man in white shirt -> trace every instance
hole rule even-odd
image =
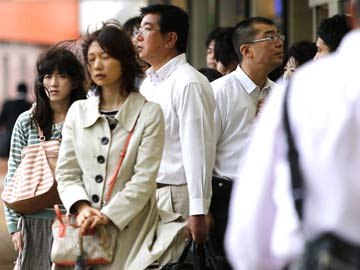
[[[213,183],[213,196],[210,211],[214,219],[215,226],[214,230],[217,241],[222,247],[228,216],[228,211],[232,182],[236,177],[247,157],[246,150],[250,137],[251,130],[260,106],[276,84],[266,76],[283,63],[283,46],[284,36],[280,34],[278,29],[271,20],[261,17],[254,17],[242,21],[236,25],[233,35],[234,46],[240,63],[233,72],[216,80],[211,83],[216,98],[215,123],[217,144]]]
[[[200,243],[206,241],[208,233],[208,227],[205,219],[210,205],[211,195],[211,178],[215,155],[214,127],[213,116],[215,108],[215,102],[211,87],[207,79],[187,63],[185,54],[189,27],[188,16],[186,12],[179,8],[171,5],[151,5],[141,9],[142,21],[137,36],[138,43],[136,47],[140,57],[152,66],[147,72],[147,76],[140,88],[141,93],[149,100],[160,104],[164,112],[166,133],[163,155],[157,179],[157,196],[159,208],[179,213],[188,218],[190,232],[194,241]]]
[[[302,220],[300,220],[294,205],[289,165],[287,156],[288,146],[284,129],[284,97],[287,82],[283,82],[272,94],[262,112],[255,128],[249,148],[248,157],[233,191],[231,203],[229,224],[226,236],[226,247],[231,263],[236,270],[272,270],[281,269],[286,265],[300,259],[300,269],[314,270],[323,269],[360,269],[360,183],[359,179],[360,149],[360,78],[358,71],[360,56],[360,0],[354,0],[351,5],[353,25],[357,28],[345,37],[337,51],[327,57],[300,67],[291,79],[287,103],[290,127],[299,156],[299,167],[303,177],[304,196],[303,203]]]

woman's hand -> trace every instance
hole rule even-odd
[[[12,241],[14,245],[15,250],[18,252],[22,252],[23,246],[23,242],[22,235],[21,231],[19,231],[12,234]]]
[[[110,223],[110,222],[109,218],[104,215],[97,209],[92,207],[86,202],[79,202],[76,206],[78,213],[76,220],[77,220],[77,224],[79,224],[81,228],[79,233],[83,236],[86,231],[86,230],[95,228],[98,225],[103,224],[101,225],[106,225]]]

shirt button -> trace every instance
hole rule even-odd
[[[109,142],[109,138],[105,137],[102,137],[101,140],[101,144],[104,145],[108,144]]]
[[[105,158],[101,155],[97,157],[97,161],[101,164],[105,162]]]
[[[102,175],[97,175],[95,176],[95,180],[97,183],[101,183],[103,180],[103,179]]]
[[[95,194],[96,195],[92,195],[92,199],[94,203],[100,202],[99,201],[99,196]]]
[[[111,130],[115,129],[116,125],[115,123],[111,123],[109,126]]]
[[[223,183],[219,182],[221,183],[218,183],[219,188],[220,187],[223,187]]]

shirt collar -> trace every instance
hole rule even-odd
[[[265,86],[261,89],[257,86],[245,72],[241,69],[240,65],[238,65],[235,71],[236,76],[240,81],[242,85],[248,94],[249,94],[258,89],[260,92],[267,89],[270,90],[273,83],[270,79],[267,78],[266,81]]]
[[[120,125],[130,132],[134,125],[138,115],[142,109],[145,99],[142,95],[137,92],[131,92],[115,116],[115,119],[117,119]],[[90,127],[95,124],[97,120],[101,117],[99,110],[100,96],[98,96],[89,98],[87,101],[86,111],[83,115],[84,119],[83,123],[83,127],[86,128]]]
[[[160,83],[166,79],[179,65],[186,63],[186,57],[185,53],[183,53],[173,58],[160,68],[159,70],[155,71],[152,67],[147,70],[146,73],[150,80],[154,85],[156,85]]]

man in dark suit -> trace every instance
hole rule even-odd
[[[7,158],[9,154],[10,148],[10,143],[12,130],[15,123],[19,115],[23,112],[29,109],[31,105],[26,99],[27,88],[26,83],[20,82],[17,87],[18,95],[16,99],[10,100],[6,100],[3,105],[2,111],[0,115],[0,125],[4,131],[0,133],[0,157],[4,157]]]

